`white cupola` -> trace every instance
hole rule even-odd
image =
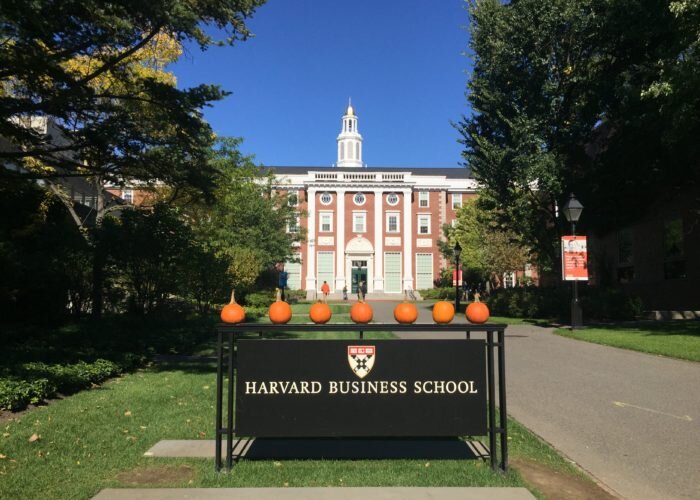
[[[350,100],[342,120],[342,128],[340,133],[337,138],[338,150],[336,167],[363,167],[362,156],[362,136],[359,134],[357,126],[357,117]]]

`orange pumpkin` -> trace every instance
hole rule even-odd
[[[359,293],[359,298],[358,302],[353,305],[351,309],[350,315],[352,320],[356,323],[364,324],[368,323],[372,320],[373,316],[373,311],[370,305],[364,302],[364,298],[361,289]]]
[[[245,319],[245,313],[244,309],[240,305],[236,303],[234,295],[234,290],[232,290],[231,296],[230,303],[225,306],[220,313],[220,317],[223,322],[228,323],[234,324],[243,322]]]
[[[485,303],[480,302],[480,297],[478,293],[475,296],[475,301],[469,305],[466,309],[466,316],[468,320],[472,323],[479,324],[483,324],[489,319],[490,313],[489,309]]]
[[[450,302],[444,301],[440,301],[434,304],[432,311],[433,320],[439,324],[449,324],[453,319],[455,314],[455,310],[454,305]]]
[[[292,311],[290,306],[288,303],[281,300],[281,293],[279,289],[276,289],[276,293],[277,295],[276,300],[269,308],[268,314],[270,319],[272,323],[277,324],[285,324],[290,321],[292,315]]]
[[[331,319],[332,313],[331,309],[328,304],[319,301],[318,303],[312,305],[309,311],[309,317],[314,323],[319,324],[325,324]]]
[[[418,314],[417,308],[414,304],[410,303],[406,300],[396,306],[394,310],[394,317],[398,323],[403,324],[412,324],[417,320]]]

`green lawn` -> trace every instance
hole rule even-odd
[[[35,409],[0,424],[0,498],[89,498],[105,487],[149,486],[157,487],[368,486],[525,486],[523,481],[515,469],[504,475],[492,471],[486,462],[478,460],[330,460],[240,461],[232,474],[214,472],[214,459],[169,459],[143,457],[144,452],[162,439],[212,439],[215,407],[215,370],[213,365],[180,364],[176,365],[159,365],[114,379],[101,386]],[[511,457],[524,457],[568,474],[581,475],[547,445],[516,423],[510,422]],[[374,338],[390,338],[391,333],[381,334]],[[144,476],[163,479],[143,480]]]
[[[102,488],[130,486],[135,472],[145,472],[154,467],[158,475],[174,469],[183,480],[171,479],[164,484],[151,482],[150,486],[228,487],[257,486],[468,486],[520,486],[524,483],[515,470],[504,475],[491,471],[487,463],[477,460],[361,460],[345,461],[329,460],[241,461],[232,474],[214,473],[214,459],[168,459],[143,457],[144,452],[162,439],[213,439],[215,395],[215,374],[212,366],[182,365],[148,369],[113,380],[96,389],[82,392],[3,423],[0,441],[0,498],[89,498]],[[526,456],[559,469],[570,471],[571,467],[546,445],[515,423],[511,423],[511,456]]]
[[[694,361],[700,361],[700,321],[682,320],[684,321],[661,321],[618,324],[590,327],[574,330],[560,328],[554,331],[560,335],[586,341],[659,355]]]

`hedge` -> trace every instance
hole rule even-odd
[[[0,409],[15,411],[25,408],[29,404],[36,404],[48,398],[54,397],[57,393],[69,394],[102,382],[108,378],[121,374],[124,368],[118,363],[102,359],[98,359],[93,362],[82,361],[67,365],[36,362],[25,363],[16,367],[12,370],[15,375],[0,379]]]

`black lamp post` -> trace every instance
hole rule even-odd
[[[572,192],[569,199],[564,206],[562,210],[567,220],[571,223],[572,229],[572,236],[576,236],[576,223],[579,219],[583,210],[583,206],[575,197]],[[573,279],[573,297],[571,305],[571,328],[572,330],[578,327],[582,326],[582,312],[578,295],[578,281]]]
[[[458,241],[454,246],[455,266],[455,281],[456,285],[455,306],[455,311],[458,313],[460,310],[460,285],[459,281],[460,276],[459,261],[462,249]]]

